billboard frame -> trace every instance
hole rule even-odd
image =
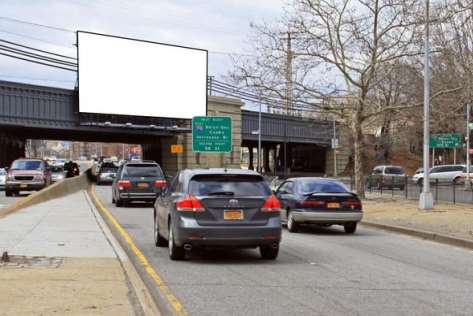
[[[208,116],[208,93],[209,89],[208,74],[208,50],[199,48],[180,45],[147,40],[107,34],[88,31],[78,30],[74,33],[76,33],[76,39],[77,65],[77,86],[78,96],[77,113],[80,114],[107,115],[111,115],[119,117],[129,117],[154,118],[170,120],[191,120],[193,119],[181,118],[176,118],[153,116],[134,115],[112,114],[108,114],[88,112],[80,112],[80,77],[79,44],[79,33],[82,33],[115,38],[141,42],[161,45],[180,48],[202,51],[206,53],[206,64],[205,93],[206,97],[205,102],[205,115]]]

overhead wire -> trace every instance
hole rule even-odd
[[[10,17],[0,16],[0,19],[12,22],[29,25],[46,28],[58,31],[66,32],[70,33],[70,32],[74,33],[76,32],[72,30],[59,27],[52,26],[39,23],[31,22],[13,18]]]
[[[53,58],[42,55],[29,52],[7,46],[0,44],[0,51],[5,51],[28,57],[37,59],[49,62],[54,63],[60,64],[68,66],[75,67],[77,66],[77,63],[70,62]]]
[[[21,44],[16,43],[11,41],[3,40],[5,39],[0,39],[0,42],[3,42],[8,44],[13,45],[20,47],[25,48],[36,51],[52,55],[56,56],[73,60],[77,60],[77,58],[75,57],[71,57],[69,56],[56,53],[55,53],[48,51],[35,48]]]
[[[26,58],[15,55],[8,54],[0,51],[0,55],[2,55],[13,58],[29,62],[43,65],[61,69],[70,71],[77,72],[77,69],[73,69],[56,65],[39,61]]]

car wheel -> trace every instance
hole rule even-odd
[[[357,222],[349,222],[344,224],[344,229],[347,234],[351,234],[355,233],[355,232],[357,228]]]
[[[288,217],[287,224],[287,228],[289,232],[293,233],[297,232],[298,228],[298,225],[293,216],[292,212],[289,212]]]
[[[170,223],[169,229],[168,242],[169,256],[171,260],[183,260],[185,257],[185,249],[182,247],[178,247],[175,243],[173,233],[172,225]]]
[[[418,186],[422,187],[423,185],[423,178],[419,178],[421,179],[418,179],[417,184]]]
[[[162,237],[159,233],[159,223],[157,217],[157,215],[154,220],[154,235],[155,245],[158,247],[164,247],[168,246],[168,243],[166,239]]]
[[[117,207],[122,207],[123,205],[123,201],[119,198],[117,198],[115,202]]]
[[[13,196],[13,192],[11,190],[7,189],[5,190],[5,194],[8,198],[9,197]]]
[[[269,260],[274,260],[277,258],[279,250],[279,245],[276,245],[278,246],[274,248],[271,246],[260,246],[260,254],[262,258],[262,259]]]

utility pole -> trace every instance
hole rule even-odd
[[[429,110],[430,102],[430,47],[429,49],[430,41],[429,25],[430,21],[430,5],[429,0],[425,0],[425,42],[424,46],[425,51],[424,70],[424,126],[423,163],[424,174],[423,183],[423,190],[419,199],[419,208],[423,210],[429,210],[433,208],[433,197],[430,191],[429,168],[430,126],[429,122],[430,116]]]
[[[332,145],[334,160],[334,177],[337,177],[337,155],[336,151],[338,146],[337,142],[336,129],[336,122],[334,118],[333,123],[333,136]]]
[[[466,141],[466,171],[467,173],[465,183],[465,189],[469,189],[471,187],[470,170],[470,152],[469,154],[470,148],[470,127],[469,129],[470,113],[471,109],[470,108],[470,103],[468,103],[467,106],[466,113],[467,117],[466,122],[466,137],[465,135]]]
[[[258,127],[258,148],[257,167],[257,171],[261,173],[261,131],[262,133],[261,122],[262,102],[260,99],[259,106]]]
[[[292,67],[293,59],[292,44],[292,40],[291,33],[289,30],[287,33],[287,43],[286,66],[285,72],[286,76],[286,115],[289,115],[290,112],[289,112],[292,107],[293,90],[292,71],[293,73]]]

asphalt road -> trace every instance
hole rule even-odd
[[[210,251],[194,253],[184,262],[170,262],[166,248],[156,248],[153,243],[153,229],[152,208],[141,205],[117,209],[111,202],[111,187],[99,185],[97,192],[102,201],[132,237],[138,246],[191,315],[442,315],[473,315],[473,252],[458,248],[382,231],[361,227],[355,235],[345,235],[341,228],[314,229],[310,227],[295,235],[284,231],[280,254],[275,262],[261,260],[256,250],[225,251]]]

